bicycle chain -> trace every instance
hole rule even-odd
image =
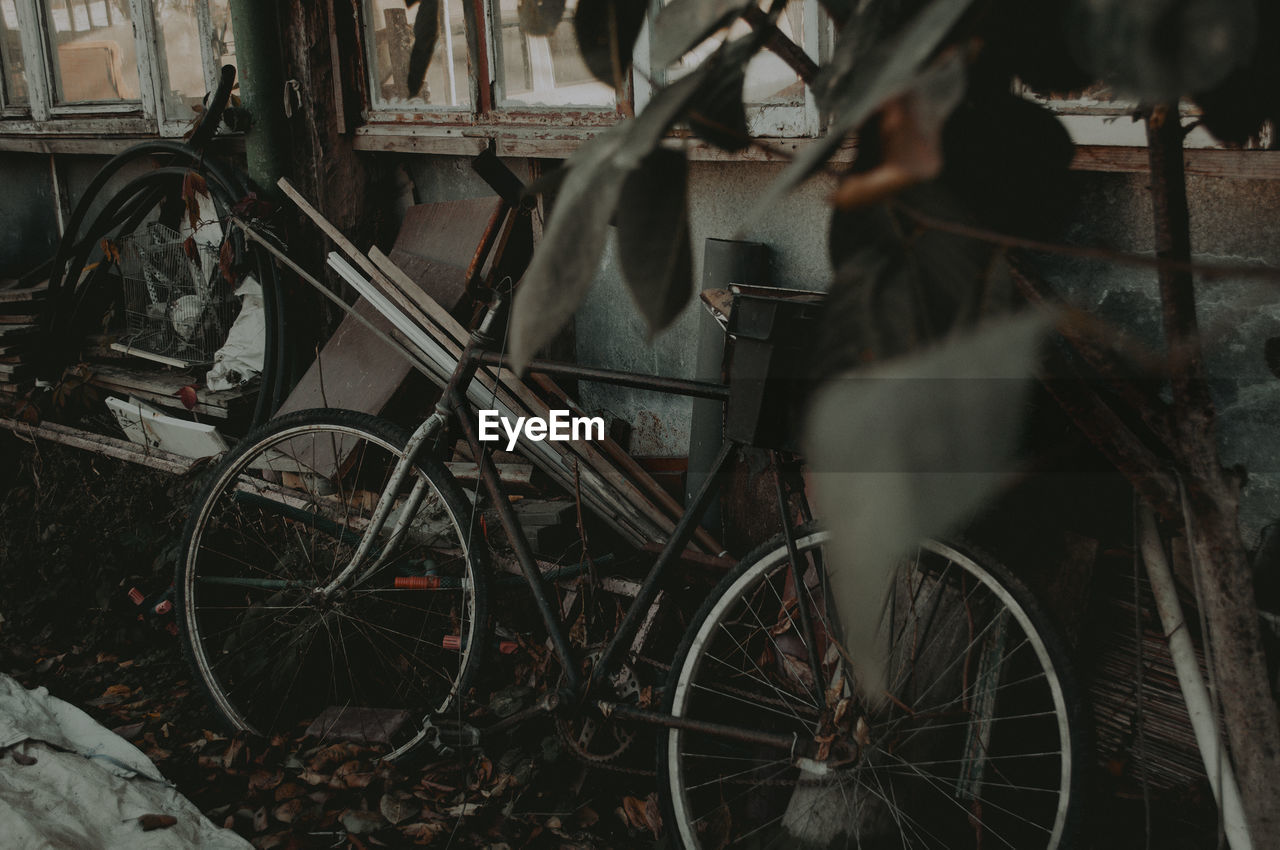
[[[578,761],[590,767],[609,771],[618,774],[658,778],[657,770],[622,765],[615,763],[629,747],[625,747],[616,754],[602,755],[595,755],[585,752],[568,740],[562,731],[562,737],[568,745],[567,749]],[[829,783],[831,779],[797,780],[790,781],[783,779],[755,781],[748,779],[730,779],[722,780],[727,784],[750,786],[799,787],[819,786]],[[639,663],[670,673],[671,665],[657,660],[641,656],[636,659]],[[557,729],[561,729],[558,722]]]

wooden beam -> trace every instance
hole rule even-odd
[[[1280,151],[1262,150],[1233,150],[1202,148],[1184,149],[1185,172],[1189,175],[1206,176],[1231,179],[1272,180],[1280,179]],[[1148,156],[1146,147],[1078,145],[1071,167],[1075,170],[1109,173],[1148,173]]]
[[[7,418],[0,418],[0,426],[30,440],[37,438],[60,444],[82,449],[178,475],[185,474],[190,471],[197,461],[164,451],[142,447],[130,442],[91,432],[50,423],[34,425]]]

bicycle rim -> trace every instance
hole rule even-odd
[[[889,649],[889,694],[871,703],[857,695],[857,662],[839,644],[839,618],[824,586],[823,531],[799,538],[799,591],[784,547],[768,550],[727,577],[696,619],[677,657],[668,689],[669,710],[675,715],[791,734],[820,756],[803,764],[789,754],[685,731],[669,730],[661,761],[669,816],[684,846],[693,848],[751,847],[960,848],[1059,849],[1068,835],[1079,762],[1078,702],[1060,644],[1027,594],[1004,570],[945,543],[927,542],[900,566],[889,599],[882,631]],[[796,605],[803,601],[812,620],[809,638],[804,635]],[[822,682],[815,688],[809,647],[813,646]]]
[[[418,744],[426,716],[449,709],[478,664],[484,633],[484,588],[477,575],[459,495],[446,473],[427,462],[417,465],[397,492],[396,507],[381,536],[386,541],[415,483],[425,483],[424,497],[400,544],[372,574],[362,568],[331,598],[317,593],[348,565],[404,445],[404,436],[371,416],[308,413],[279,419],[222,464],[191,517],[178,579],[180,621],[189,655],[213,703],[232,728],[261,734],[310,735],[323,740],[355,740],[379,748],[389,760],[405,756]],[[364,564],[373,564],[383,547],[379,543]]]

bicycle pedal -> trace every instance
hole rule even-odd
[[[475,748],[480,745],[480,731],[477,727],[454,719],[442,718],[438,719],[427,719],[423,732],[423,741],[441,756],[451,755],[460,750]]]

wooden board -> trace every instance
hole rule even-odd
[[[433,298],[447,310],[453,311],[463,299],[466,292],[466,267],[426,258],[395,247],[390,254],[390,259],[411,279],[423,290],[432,294]]]
[[[276,416],[296,410],[325,407],[347,409],[374,414],[379,414],[413,368],[408,362],[357,318],[347,315],[322,349],[319,355],[278,410]],[[366,301],[360,298],[353,309],[385,334],[391,331],[393,325]]]
[[[398,267],[447,311],[453,311],[463,300],[466,292],[467,274],[479,245],[500,207],[498,198],[482,198],[415,205],[407,210],[391,254]]]
[[[492,197],[416,205],[407,210],[394,246],[396,249],[465,269],[470,265],[476,250],[500,201]]]
[[[103,364],[93,366],[89,383],[125,395],[132,394],[145,401],[179,411],[185,409],[177,394],[181,388],[201,381],[202,376],[166,369],[135,369]],[[198,415],[226,419],[248,410],[256,396],[257,388],[256,384],[247,387],[239,387],[217,392],[197,388],[197,403],[192,411]]]
[[[323,216],[284,178],[277,185],[360,269],[354,268],[337,254],[330,254],[328,263],[365,297],[377,303],[378,309],[395,315],[396,328],[422,355],[427,372],[438,380],[449,374],[468,335],[447,312],[375,248],[372,259],[358,250],[345,235]],[[579,483],[584,502],[605,521],[636,544],[666,539],[675,524],[673,518],[643,495],[637,485],[612,466],[591,443],[528,442],[523,448],[531,460],[572,493]],[[502,415],[546,415],[547,405],[509,372],[502,372],[497,384],[483,370],[467,394],[506,411]],[[411,303],[404,291],[416,290],[418,304]],[[485,393],[485,383],[493,388]]]
[[[0,338],[6,342],[31,336],[36,334],[39,329],[37,325],[31,324],[4,324],[0,323]]]

